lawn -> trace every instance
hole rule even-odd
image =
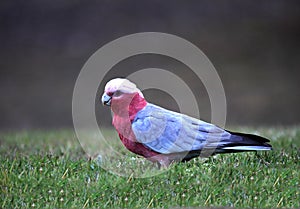
[[[158,175],[146,178],[136,178],[132,175],[118,176],[102,168],[98,158],[94,159],[85,153],[72,130],[62,130],[44,131],[40,130],[30,131],[16,131],[12,132],[4,131],[0,132],[0,179],[1,193],[0,208],[48,207],[87,208],[168,208],[177,206],[188,207],[230,207],[247,208],[251,207],[264,208],[300,208],[300,127],[284,127],[252,129],[252,128],[238,127],[230,130],[253,132],[260,134],[271,139],[274,150],[269,152],[243,153],[224,155],[218,155],[205,160],[199,158],[186,163],[172,165],[170,169]],[[144,160],[126,151],[118,142],[117,137],[112,130],[107,130],[115,144],[116,148],[128,156],[119,160],[117,156],[112,161],[111,167],[115,166],[117,171],[131,171],[127,168],[139,168],[144,164]]]

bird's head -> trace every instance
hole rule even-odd
[[[144,101],[144,97],[142,93],[136,86],[136,85],[127,79],[121,78],[117,78],[110,80],[106,85],[101,100],[101,101],[103,105],[111,106],[111,107],[115,113],[114,109],[115,110],[118,110],[133,103],[134,101],[138,102],[142,100]]]

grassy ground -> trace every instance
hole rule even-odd
[[[256,133],[263,135],[271,139],[274,150],[270,152],[244,153],[225,155],[220,155],[210,158],[206,161],[196,159],[184,164],[175,164],[167,171],[149,178],[133,178],[132,176],[120,177],[99,167],[97,161],[89,159],[81,147],[72,131],[65,130],[55,131],[34,131],[4,132],[0,133],[0,183],[1,189],[0,208],[25,207],[77,207],[122,208],[136,208],[185,206],[204,207],[213,206],[273,208],[300,207],[300,127],[292,128],[269,128],[259,129]],[[138,166],[142,160],[138,158],[119,147],[122,152],[129,156],[112,165],[125,170],[127,166]],[[233,130],[253,132],[252,128],[238,128]],[[113,140],[119,140],[112,133]]]

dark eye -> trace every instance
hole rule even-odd
[[[107,95],[111,97],[113,94],[112,92],[106,92]]]
[[[118,90],[116,91],[115,91],[113,95],[117,97],[121,95],[123,93],[119,90]]]

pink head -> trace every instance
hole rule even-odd
[[[110,80],[106,85],[101,100],[104,105],[111,106],[112,111],[116,114],[120,115],[120,116],[124,114],[128,115],[132,109],[136,109],[138,107],[145,106],[146,102],[142,93],[136,86],[135,84],[128,80],[123,78],[117,78]]]

